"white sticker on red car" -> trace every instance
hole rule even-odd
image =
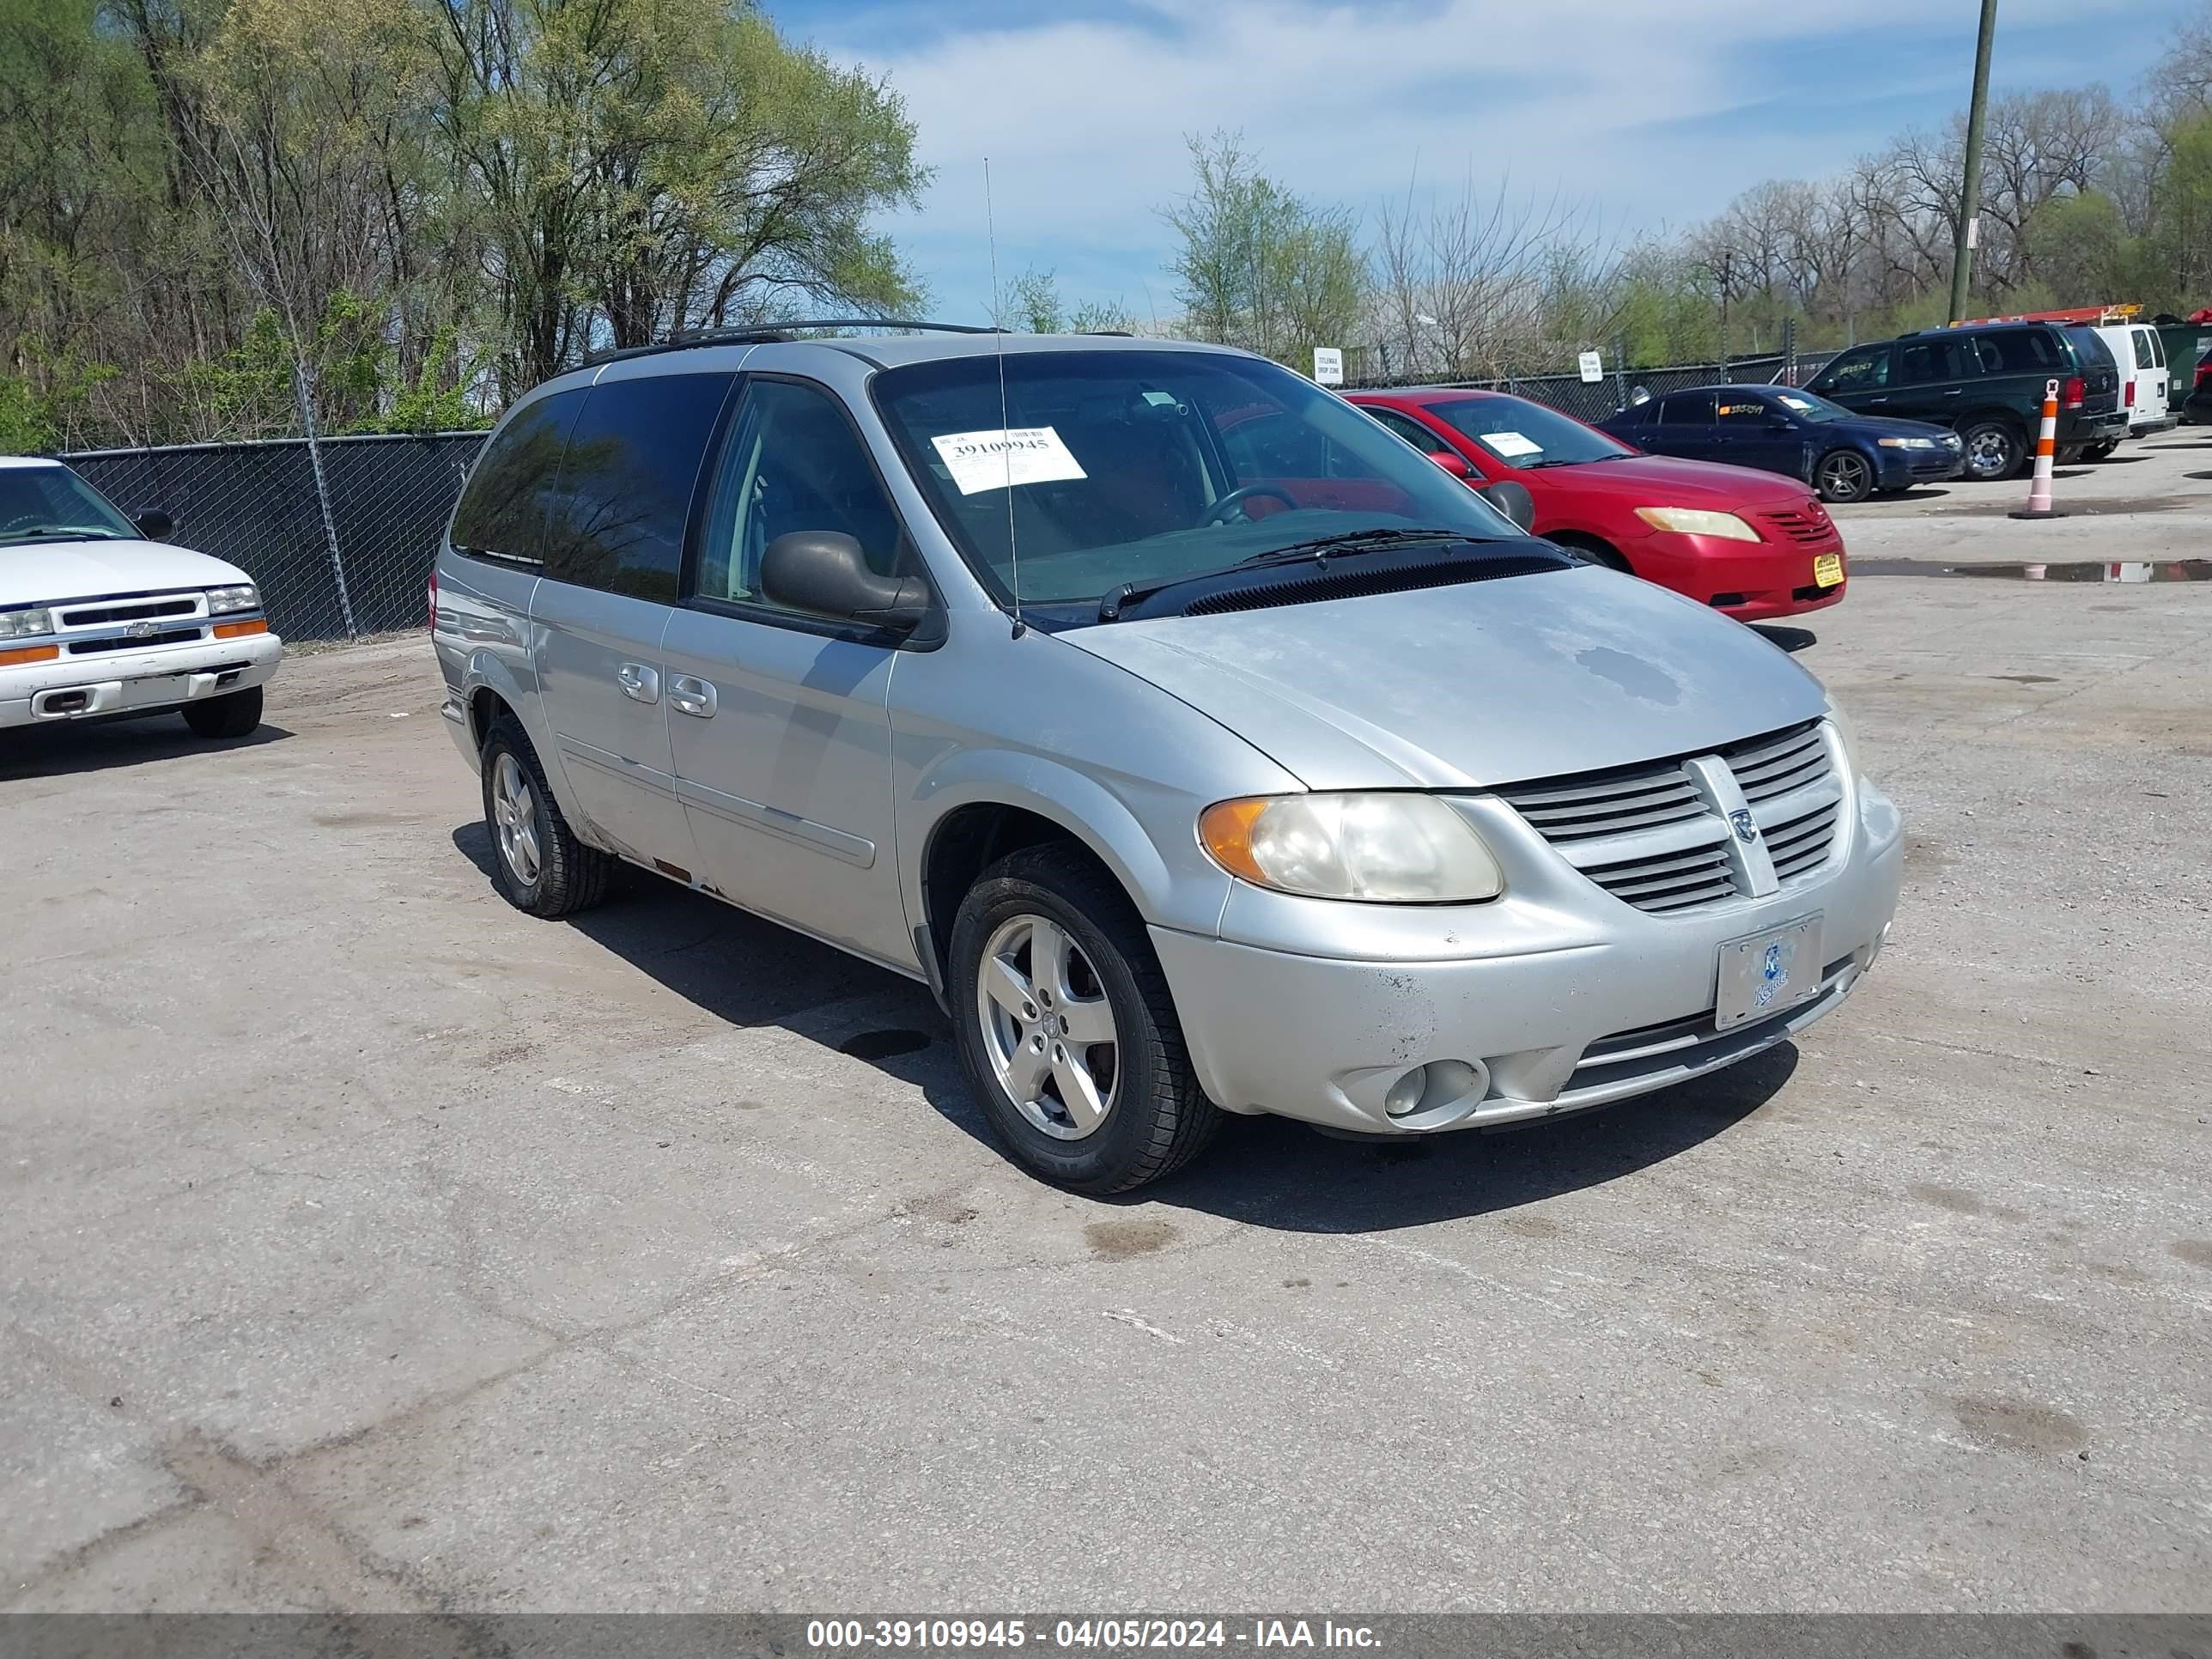
[[[1540,453],[1542,446],[1515,430],[1478,434],[1481,442],[1503,458],[1512,459]]]

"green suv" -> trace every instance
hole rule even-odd
[[[2107,347],[2091,327],[2024,320],[2015,323],[1925,330],[1847,349],[1828,363],[1806,388],[1857,412],[1942,424],[1962,434],[1968,478],[1993,482],[2019,475],[2032,458],[2048,381],[2058,382],[2057,458],[2071,461],[2089,446],[2125,439],[2129,420],[2119,395],[2120,374]]]

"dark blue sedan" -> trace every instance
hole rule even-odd
[[[1633,404],[1599,424],[1608,433],[1650,453],[1722,463],[1785,474],[1809,483],[1826,502],[1845,502],[1960,477],[1966,457],[1958,434],[1932,424],[1860,415],[1815,395],[1784,386],[1722,386],[1676,391]]]

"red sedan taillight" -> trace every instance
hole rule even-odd
[[[2074,410],[2081,408],[2086,399],[2086,382],[2081,376],[2069,377],[2063,384],[2061,394],[2061,405],[2063,409]]]

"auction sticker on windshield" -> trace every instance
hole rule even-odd
[[[1500,456],[1510,459],[1540,453],[1541,446],[1515,430],[1478,434],[1480,441]]]
[[[1088,477],[1053,428],[983,430],[940,435],[931,440],[963,495],[992,489]]]

